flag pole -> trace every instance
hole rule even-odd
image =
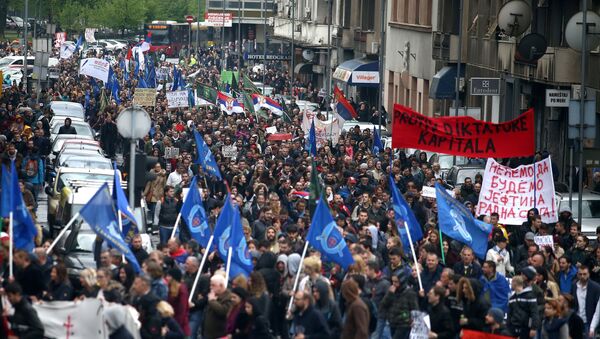
[[[441,254],[442,261],[444,265],[446,264],[445,259],[444,251],[443,246],[443,242],[441,229],[438,229],[439,233],[440,244]]]
[[[421,280],[419,268],[417,259],[413,243],[409,228],[407,223],[405,220],[404,224],[408,238],[410,244],[413,260],[415,264],[415,268],[417,273],[418,282],[419,284],[420,290],[423,290],[422,280]]]
[[[117,209],[118,216],[119,230],[120,233],[123,238],[126,238],[123,235],[123,231],[122,216],[121,211]],[[125,262],[125,256],[126,255],[122,254],[122,261]],[[115,187],[114,189],[116,189]]]
[[[293,304],[294,298],[294,294],[298,286],[300,273],[302,272],[303,266],[303,262],[305,258],[309,243],[310,242],[306,241],[303,250],[300,262],[298,269],[298,271],[296,274],[292,290],[292,294],[288,306],[287,313],[291,312],[291,309]]]
[[[176,233],[176,231],[180,222],[181,214],[180,212],[177,217],[176,221],[174,225],[173,230],[171,234],[170,238],[174,238]]]
[[[232,247],[230,246],[228,250],[227,264],[226,269],[226,275],[225,288],[227,288],[230,272],[231,263],[232,255]]]
[[[206,262],[206,260],[210,252],[210,249],[212,245],[212,243],[214,239],[214,235],[211,235],[208,242],[204,253],[197,273],[192,286],[189,296],[188,303],[191,303],[196,288],[204,266]]]
[[[12,278],[14,277],[13,272],[13,246],[14,248],[13,241],[14,236],[13,233],[13,225],[14,227],[13,213],[11,210],[9,213],[9,277]]]
[[[54,241],[51,244],[46,251],[47,256],[50,253],[54,247],[58,242],[64,235],[66,232],[79,217],[80,215],[78,211],[71,219],[67,224],[61,231]]]

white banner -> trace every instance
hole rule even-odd
[[[104,83],[108,83],[108,77],[110,68],[110,64],[108,61],[96,58],[89,58],[85,59],[82,59],[80,65],[79,72],[80,74],[90,76],[103,81]]]
[[[317,118],[314,112],[305,111],[303,115],[302,128],[305,134],[306,138],[308,138],[309,133],[311,126],[311,122],[314,118],[315,129],[316,135],[316,142],[318,148],[325,146],[330,139],[334,145],[338,142],[339,136],[341,133],[341,127],[337,119],[323,121]]]
[[[62,44],[60,47],[60,59],[66,59],[71,58],[75,50],[75,46],[74,45],[66,44]]]
[[[85,33],[85,41],[89,43],[94,43],[96,42],[95,35],[94,37],[96,29],[92,28],[86,28]]]
[[[44,327],[44,337],[55,338],[85,339],[94,338],[108,338],[108,333],[104,326],[103,315],[104,307],[99,299],[87,298],[78,302],[64,301],[46,302],[39,304],[34,303],[33,306],[37,313]]]
[[[534,236],[534,243],[538,245],[540,247],[551,247],[554,252],[554,240],[552,235],[546,235],[544,236]]]
[[[168,108],[187,107],[188,107],[188,93],[187,89],[182,91],[178,91],[166,92],[166,97],[168,101]]]
[[[558,221],[555,199],[555,193],[551,162],[549,157],[532,165],[524,165],[514,169],[499,164],[493,159],[489,158],[487,162],[477,208],[477,215],[489,215],[493,212],[499,213],[500,222],[505,224],[518,225],[527,220],[527,212],[534,207],[538,209],[544,224]]]
[[[55,47],[59,47],[64,44],[65,41],[66,43],[67,33],[65,32],[58,32],[56,33],[55,34]]]
[[[436,199],[436,191],[435,187],[423,186],[422,189],[421,196],[429,198],[433,198]],[[449,195],[453,198],[455,198],[455,192],[452,190],[446,190]]]

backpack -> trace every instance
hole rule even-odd
[[[31,158],[27,160],[25,167],[25,173],[27,177],[33,177],[37,176],[38,172],[39,172],[38,163],[37,159],[36,159]]]
[[[369,319],[369,334],[373,333],[376,329],[377,325],[377,307],[376,307],[374,302],[369,298],[362,296],[361,295],[361,300],[364,302],[367,307],[369,311],[370,318]]]

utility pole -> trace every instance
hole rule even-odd
[[[379,48],[379,78],[380,84],[379,88],[380,92],[379,99],[379,108],[378,106],[379,114],[379,122],[378,120],[379,128],[379,133],[381,136],[381,124],[383,111],[384,95],[384,61],[386,38],[386,24],[387,20],[386,15],[386,0],[381,0],[381,30],[380,37],[381,35],[381,40]]]
[[[222,63],[221,68],[222,70],[226,70],[225,66],[226,66],[225,45],[225,38],[224,33],[225,35],[225,0],[222,0],[222,5],[223,9],[222,14],[222,20],[221,39],[221,43]]]
[[[460,100],[459,96],[460,90],[460,80],[462,56],[462,46],[463,32],[462,28],[463,24],[463,12],[464,0],[460,0],[459,11],[459,22],[458,43],[457,66],[456,84],[455,93],[455,99],[454,103],[455,113],[458,117],[459,102]]]
[[[200,22],[201,6],[200,8],[201,2],[202,1],[198,0],[198,8],[196,24],[196,52],[198,52],[199,48],[199,43],[200,27],[199,20]]]
[[[295,54],[295,7],[296,5],[294,0],[291,0],[291,17],[292,27],[291,44],[290,71],[290,97],[293,97],[293,89],[295,77],[294,73],[295,63],[295,58],[294,60]]]
[[[581,60],[581,78],[580,101],[580,113],[579,136],[579,163],[578,186],[578,218],[577,223],[581,228],[582,222],[582,202],[583,186],[584,160],[583,162],[584,150],[583,142],[584,136],[585,103],[586,93],[586,83],[587,61],[587,35],[588,31],[587,16],[587,0],[582,0],[582,7],[583,14],[582,21],[582,37]]]
[[[326,91],[324,99],[326,107],[327,114],[327,118],[329,121],[330,113],[330,106],[332,74],[331,69],[331,34],[332,18],[332,14],[333,0],[328,0],[328,19],[327,50],[326,81],[327,81],[326,86]]]
[[[266,0],[263,0],[262,3],[264,15],[264,35],[263,56],[263,76],[262,95],[265,95],[265,86],[267,67],[267,62],[266,58],[267,52],[267,21],[266,4]]]
[[[241,34],[242,24],[241,9],[242,5],[242,1],[238,0],[238,14],[237,12],[238,18],[238,37],[236,47],[238,54],[237,62],[238,74],[240,74],[241,70],[242,47]]]
[[[27,61],[28,51],[28,19],[27,21],[28,15],[28,0],[25,0],[25,17],[23,21],[24,27],[24,44],[23,67],[23,74],[24,88],[26,93],[30,92],[29,91],[28,84],[28,65]]]

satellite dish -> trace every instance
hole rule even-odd
[[[498,27],[503,30],[506,35],[513,36],[518,36],[525,32],[529,28],[531,21],[531,7],[525,1],[519,0],[514,0],[503,5],[498,14]]]
[[[530,63],[534,63],[544,55],[546,51],[548,46],[545,37],[537,33],[531,33],[524,36],[520,41],[517,47],[517,50],[515,54],[515,59],[519,61]]]
[[[583,12],[578,12],[570,18],[566,26],[565,33],[566,42],[571,48],[578,51],[582,51],[582,32]],[[594,12],[587,10],[586,21],[588,24],[588,29],[586,47],[588,51],[597,47],[600,43],[600,20],[600,16]]]
[[[311,61],[314,59],[315,55],[314,51],[309,49],[306,49],[302,51],[302,56],[305,60],[310,62]]]

